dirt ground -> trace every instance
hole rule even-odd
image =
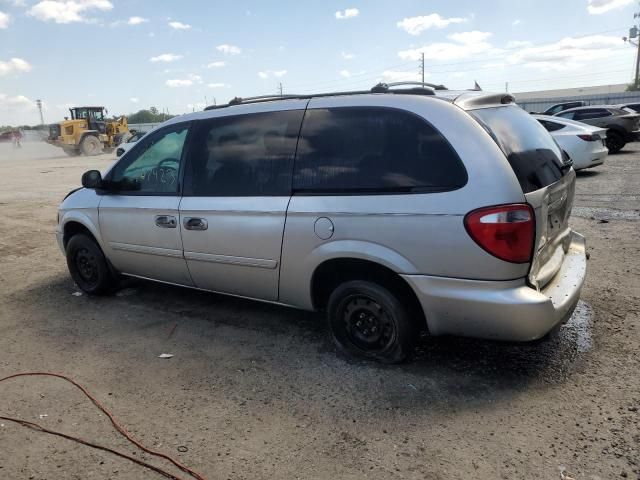
[[[76,290],[54,238],[57,205],[88,168],[106,168],[114,157],[72,158],[41,142],[26,142],[20,151],[0,143],[0,377],[23,371],[64,372],[89,388],[143,444],[165,451],[204,474],[207,479],[518,479],[640,479],[640,144],[633,144],[598,168],[579,175],[572,226],[587,237],[590,258],[582,302],[570,322],[554,337],[532,345],[509,345],[455,338],[430,339],[421,346],[419,358],[411,364],[391,367],[351,360],[335,353],[320,316],[279,307],[140,281],[129,281],[117,295],[100,298],[73,295]],[[4,421],[0,426],[0,479],[151,479],[163,478],[126,460]],[[15,416],[149,458],[117,436],[105,416],[71,386],[52,378],[25,378],[0,383],[0,415]],[[157,358],[162,352],[175,355],[169,359]]]

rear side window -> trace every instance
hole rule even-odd
[[[559,124],[560,123],[544,120],[538,120],[541,125],[548,131],[551,132],[559,130],[565,128],[565,125]]]
[[[563,155],[561,149],[545,129],[533,117],[517,106],[508,106],[474,110],[469,113],[480,122],[495,140],[506,156],[525,194],[557,182],[569,169],[562,162]]]
[[[466,170],[458,156],[446,139],[422,118],[408,112],[386,108],[341,107],[337,108],[308,110],[303,123],[294,170],[294,190],[301,192],[334,193],[365,192],[377,193],[446,191],[459,188],[466,184],[467,178]]]
[[[573,119],[578,121],[588,119],[598,118],[610,116],[613,114],[611,112],[605,109],[585,109],[579,110],[574,112]]]
[[[251,114],[236,116],[215,118],[198,122],[189,148],[187,168],[185,174],[185,196],[276,196],[289,195],[291,190],[292,164],[303,114],[303,110]]]

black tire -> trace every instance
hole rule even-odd
[[[405,306],[392,292],[377,284],[367,281],[354,280],[339,285],[330,295],[327,308],[327,320],[334,340],[338,347],[350,354],[391,364],[403,362],[411,357],[417,337],[417,330]]]
[[[102,153],[102,144],[96,136],[92,135],[86,135],[82,140],[80,145],[80,149],[83,155],[89,156],[93,156]]]
[[[626,144],[622,135],[615,131],[610,130],[607,132],[606,145],[610,153],[618,153]]]
[[[108,265],[103,253],[100,248],[94,240],[86,235],[82,234],[75,234],[68,242],[66,248],[66,256],[68,268],[72,278],[81,290],[88,294],[95,295],[105,294],[111,292],[117,284],[117,282]]]

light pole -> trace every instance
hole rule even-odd
[[[640,89],[639,76],[640,78],[640,47],[639,30],[637,26],[633,25],[629,30],[629,37],[623,37],[623,41],[627,42],[636,47],[637,50],[636,55],[635,72],[634,85],[634,89],[636,90]],[[634,13],[634,20],[640,18],[640,13]],[[635,44],[631,39],[636,39]]]

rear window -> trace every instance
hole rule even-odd
[[[293,184],[297,192],[338,193],[361,192],[382,193],[405,192],[434,192],[452,190],[462,187],[467,181],[466,171],[459,157],[445,138],[432,126],[423,119],[411,113],[395,109],[371,107],[343,107],[337,108],[307,110],[304,119],[295,164]]]
[[[530,115],[517,106],[507,106],[474,110],[469,112],[489,132],[506,156],[525,194],[543,188],[556,182],[570,169],[563,162],[563,152],[543,126]]]

